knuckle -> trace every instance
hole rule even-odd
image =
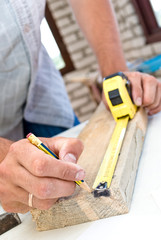
[[[6,175],[6,167],[5,169],[4,164],[1,164],[0,169],[0,174],[1,178],[4,178]]]
[[[69,168],[67,167],[63,169],[62,174],[62,179],[67,179],[71,174],[71,172]]]
[[[22,206],[24,207],[21,206],[10,206],[9,202],[8,204],[2,205],[3,208],[6,212],[11,213],[22,213],[23,214],[28,212],[29,210],[29,208],[27,207]]]
[[[138,72],[134,72],[130,74],[135,78],[136,78],[140,77],[140,73]]]
[[[147,74],[146,81],[150,84],[155,84],[156,82],[156,78],[152,76],[148,75]]]
[[[77,139],[77,144],[79,144],[79,148],[81,152],[83,151],[84,147],[84,146],[83,142],[79,139]]]
[[[149,108],[149,112],[150,111],[154,109],[157,108],[159,103],[154,103],[156,104],[152,104]]]
[[[144,98],[144,105],[147,106],[154,104],[153,103],[153,99],[149,97],[145,97],[147,98]]]
[[[53,201],[49,200],[48,200],[41,202],[38,207],[38,208],[42,210],[46,210],[50,209],[53,205]]]
[[[161,82],[158,82],[158,87],[160,93],[161,91]]]
[[[10,175],[11,171],[9,171],[9,170],[6,166],[5,164],[1,164],[0,169],[0,173],[1,179],[8,179],[9,175]]]
[[[159,107],[160,105],[160,99],[158,99],[160,98],[156,99],[153,105],[150,105],[153,107],[150,107],[154,109]]]
[[[72,140],[74,144],[80,144],[81,146],[82,141],[80,139],[72,138],[73,139],[69,139],[68,138],[69,144]]]
[[[0,185],[0,201],[3,201],[4,198],[4,200],[7,199],[6,196],[6,189],[2,186],[4,185]]]
[[[37,176],[43,176],[43,175],[45,168],[46,164],[46,160],[44,159],[39,159],[35,158],[32,163],[32,167],[33,173]]]
[[[141,85],[137,84],[138,85],[134,85],[133,88],[137,93],[141,94],[142,93],[142,89]]]
[[[133,82],[137,81],[138,78],[140,78],[140,73],[138,72],[132,72],[128,73],[128,78],[131,83],[132,85],[133,83]]]
[[[42,199],[44,199],[48,198],[50,193],[49,188],[48,186],[50,186],[46,183],[42,183],[36,188],[36,192],[35,190],[36,194],[35,194],[38,198]]]
[[[3,202],[1,202],[2,206],[5,211],[9,213],[14,212],[14,209],[9,205],[11,204],[3,204]]]
[[[15,142],[11,144],[9,148],[9,152],[12,153],[16,152],[18,147],[17,144],[18,146],[17,142]]]
[[[70,145],[77,146],[78,151],[79,150],[78,152],[80,155],[84,148],[83,142],[79,139],[74,138],[72,139],[68,139],[68,144]]]
[[[75,191],[76,185],[73,183],[71,183],[70,186],[68,193],[68,196],[72,195]]]

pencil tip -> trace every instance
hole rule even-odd
[[[82,188],[83,188],[90,193],[92,192],[92,191],[89,186],[88,186],[86,182],[84,182],[81,184]]]

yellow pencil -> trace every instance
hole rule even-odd
[[[58,156],[47,147],[43,144],[41,140],[34,135],[33,133],[30,133],[26,136],[27,138],[30,142],[41,150],[53,157],[57,159],[59,159]],[[75,181],[77,185],[78,185],[82,188],[89,192],[91,192],[91,189],[90,188],[84,180],[79,180],[81,181]]]

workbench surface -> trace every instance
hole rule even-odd
[[[82,224],[61,229],[47,231],[45,232],[37,232],[35,229],[35,223],[33,222],[30,214],[20,215],[22,222],[20,225],[0,236],[0,240],[48,240],[52,239],[61,240],[83,240],[108,239],[112,240],[119,239],[127,240],[153,239],[161,239],[161,232],[160,228],[161,220],[161,113],[159,113],[154,116],[150,117],[146,136],[142,154],[139,165],[136,181],[132,202],[130,212],[125,215],[117,216],[92,222]],[[75,137],[79,134],[80,130],[84,127],[85,123],[84,123],[64,133],[64,136]],[[0,212],[2,212],[1,206],[0,208]]]

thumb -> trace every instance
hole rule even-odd
[[[45,140],[50,149],[62,160],[65,161],[76,163],[79,157],[83,150],[83,144],[79,139],[73,138],[58,137],[54,137],[54,138],[47,139],[47,137]]]

